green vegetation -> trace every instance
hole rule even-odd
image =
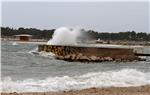
[[[16,29],[15,29],[7,27],[1,27],[1,36],[4,37],[12,37],[13,35],[24,34],[28,34],[33,35],[32,38],[39,39],[48,39],[52,38],[52,34],[54,33],[55,29],[47,30],[41,30],[33,28],[21,28],[23,27]]]
[[[101,32],[101,33],[93,31],[94,30],[89,30],[88,32],[88,36],[89,34],[92,38],[97,39],[99,38],[103,40],[120,40],[135,41],[150,41],[150,33],[138,32],[138,33],[134,31],[119,32],[117,33]]]
[[[150,33],[138,32],[138,33],[134,31],[119,32],[117,33],[101,32],[97,32],[92,30],[88,30],[85,32],[83,32],[83,34],[88,36],[89,38],[94,39],[99,39],[99,38],[103,40],[120,40],[135,41],[150,41]],[[33,35],[33,38],[38,39],[48,39],[52,38],[53,32],[54,34],[55,29],[47,30],[43,30],[32,28],[21,28],[15,29],[7,27],[1,27],[1,36],[4,37],[12,37],[13,35],[24,34],[28,34]],[[85,31],[84,28],[83,31]]]

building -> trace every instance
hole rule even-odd
[[[96,40],[96,43],[103,44],[107,43],[99,38],[100,39]]]
[[[22,34],[18,35],[15,35],[16,38],[21,41],[29,41],[31,39],[32,35],[26,34]]]

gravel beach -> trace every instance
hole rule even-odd
[[[150,85],[145,85],[147,86],[130,87],[116,87],[100,88],[92,88],[80,90],[74,91],[70,91],[54,92],[33,92],[19,93],[13,92],[15,93],[3,93],[0,95],[150,95]]]

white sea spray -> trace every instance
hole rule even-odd
[[[15,81],[10,78],[11,77],[6,77],[2,79],[2,84],[1,82],[3,92],[37,92],[56,91],[64,91],[73,90],[77,90],[94,87],[120,87],[137,86],[150,84],[150,72],[145,73],[137,70],[135,69],[123,69],[121,70],[114,71],[100,72],[92,72],[78,76],[73,76],[53,77],[49,77],[45,79],[42,80],[38,79],[31,79],[19,80]]]
[[[79,28],[72,28],[63,27],[59,28],[55,30],[51,40],[50,40],[46,43],[49,45],[76,45],[77,43],[77,39],[81,34],[81,32]]]

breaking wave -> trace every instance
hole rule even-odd
[[[77,39],[81,34],[81,30],[77,28],[72,28],[62,27],[57,29],[56,29],[53,35],[52,39],[47,42],[48,45],[76,45],[77,43]]]
[[[29,53],[29,54],[42,56],[45,57],[54,57],[52,56],[56,55],[51,52],[47,52],[43,51],[39,52],[37,47],[35,48],[27,53]]]
[[[64,91],[73,90],[77,90],[94,87],[109,87],[111,86],[116,87],[120,87],[137,86],[150,84],[150,72],[145,73],[137,70],[135,69],[124,69],[122,70],[115,71],[99,72],[94,72],[88,73],[80,76],[76,76],[70,77],[72,76],[54,77],[49,77],[45,79],[41,80],[35,79],[31,79],[19,80],[15,81],[8,77],[3,78],[1,83],[2,87],[2,92],[38,92],[57,91]]]

